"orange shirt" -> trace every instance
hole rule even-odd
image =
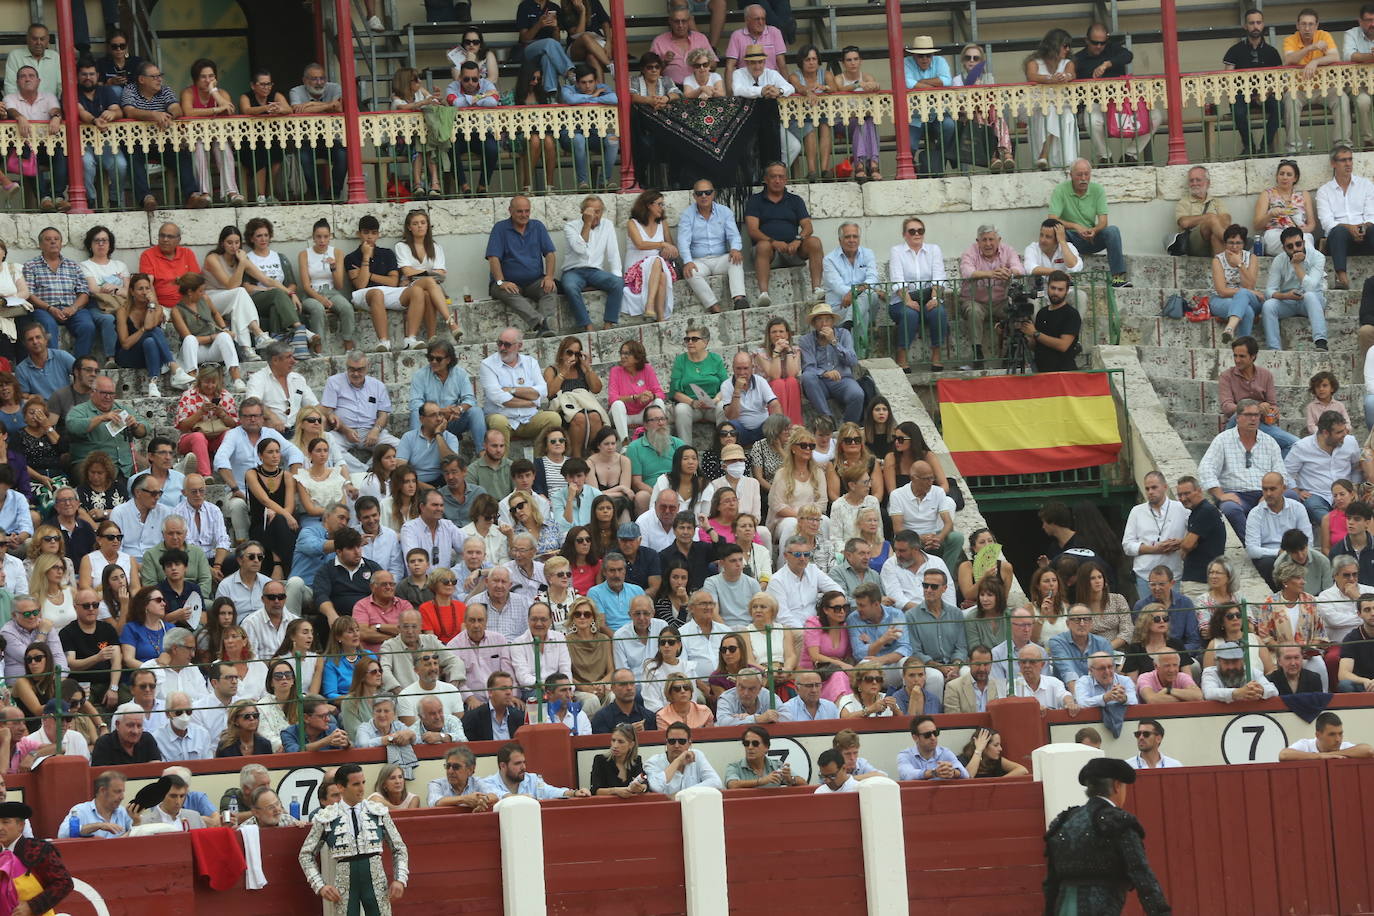
[[[181,299],[176,280],[185,273],[200,273],[200,267],[195,254],[190,248],[178,247],[174,255],[169,258],[156,245],[145,250],[140,256],[139,271],[148,274],[152,277],[157,301],[166,308],[174,308]]]
[[[1297,65],[1300,66],[1305,65],[1314,59],[1324,56],[1332,50],[1339,51],[1339,47],[1332,36],[1326,30],[1318,29],[1314,34],[1310,51],[1303,56]],[[1284,39],[1282,48],[1285,59],[1289,53],[1297,51],[1303,47],[1300,35],[1295,32]],[[1316,44],[1325,41],[1328,50],[1321,50],[1316,48]]]
[[[466,606],[463,602],[453,600],[450,604],[440,608],[432,601],[425,602],[418,609],[422,617],[422,630],[436,636],[440,641],[447,643],[463,630]]]

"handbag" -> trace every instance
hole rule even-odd
[[[108,293],[98,293],[92,293],[90,297],[101,313],[114,314],[123,303],[118,296]]]
[[[599,416],[605,425],[611,422],[607,411],[587,389],[581,388],[559,392],[550,402],[551,409],[558,412],[564,423],[569,423],[579,414],[584,412],[593,413]]]
[[[1182,320],[1189,309],[1188,299],[1180,292],[1176,292],[1166,299],[1160,312],[1160,317]]]
[[[1137,98],[1133,105],[1118,106],[1116,102],[1109,102],[1106,109],[1107,135],[1113,138],[1135,138],[1141,136],[1148,136],[1152,131],[1149,109],[1144,98]]]
[[[1210,297],[1205,295],[1199,295],[1194,298],[1191,303],[1191,307],[1187,312],[1185,316],[1189,322],[1199,323],[1210,321],[1212,317],[1210,310]]]

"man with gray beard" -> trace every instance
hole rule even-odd
[[[645,512],[648,508],[654,485],[661,476],[671,470],[673,457],[678,448],[686,443],[668,431],[668,415],[660,405],[650,405],[644,409],[642,416],[646,431],[643,435],[628,446],[625,454],[630,459],[637,514]]]
[[[1217,664],[1204,670],[1202,677],[1203,699],[1228,703],[1276,697],[1278,692],[1273,683],[1265,679],[1246,681],[1244,650],[1237,643],[1228,641],[1221,644],[1213,653]]]

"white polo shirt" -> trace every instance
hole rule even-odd
[[[922,534],[936,534],[944,527],[940,516],[942,512],[954,513],[956,509],[954,502],[941,487],[932,485],[924,497],[917,496],[911,482],[891,492],[888,502],[889,515],[901,515],[903,519],[903,529]]]

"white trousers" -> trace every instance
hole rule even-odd
[[[696,266],[696,272],[687,281],[690,288],[698,300],[708,308],[717,304],[718,300],[708,281],[708,277],[726,274],[730,298],[743,296],[745,289],[743,260],[737,264],[731,262],[729,253],[721,255],[694,259],[692,263]]]
[[[207,345],[200,344],[195,336],[187,336],[181,343],[181,366],[189,373],[194,373],[202,362],[211,361],[221,362],[228,368],[237,368],[239,364],[237,352],[229,332],[223,331],[215,335],[211,343]]]

